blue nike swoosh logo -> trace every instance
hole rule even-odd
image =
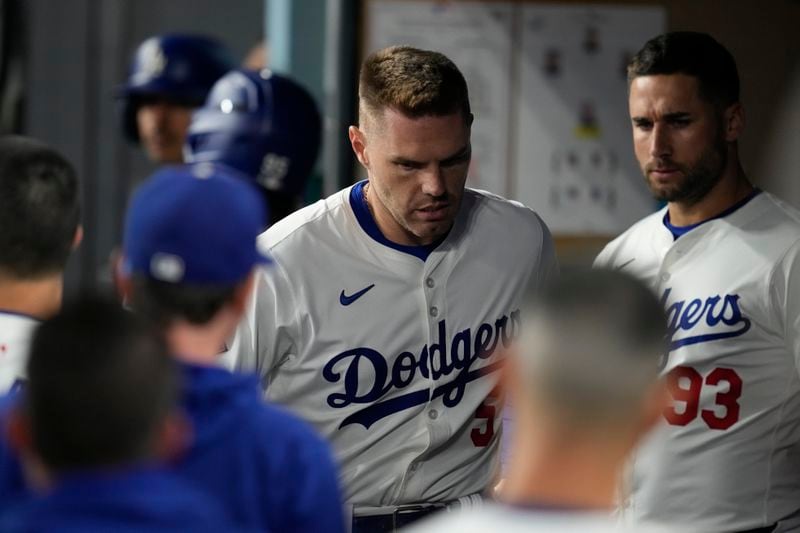
[[[344,290],[342,290],[339,300],[342,306],[348,306],[354,302],[375,286],[374,284],[373,284],[349,296],[345,294]]]

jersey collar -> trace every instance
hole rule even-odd
[[[672,224],[670,220],[669,210],[667,208],[662,221],[664,225],[670,232],[675,240],[692,230],[710,221],[727,217],[741,208],[762,192],[759,188],[755,188],[751,193],[741,200],[717,215],[697,223],[685,226],[677,226]]]
[[[439,246],[445,238],[446,235],[429,245],[413,246],[403,245],[395,243],[386,238],[378,227],[369,209],[364,191],[364,188],[369,180],[363,180],[353,185],[350,191],[349,201],[358,222],[361,227],[369,237],[383,245],[396,250],[416,257],[423,261],[426,261],[431,252]]]

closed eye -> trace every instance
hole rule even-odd
[[[451,167],[460,165],[467,162],[471,159],[471,149],[468,148],[463,152],[453,157],[441,161],[440,165],[443,167]]]
[[[636,129],[644,130],[648,130],[652,128],[653,124],[651,120],[642,118],[633,118],[632,120],[633,124]]]
[[[411,161],[401,160],[393,161],[394,165],[404,171],[412,171],[420,169],[423,165],[419,163]]]

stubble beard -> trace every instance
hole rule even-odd
[[[687,205],[695,205],[708,195],[713,188],[719,183],[727,162],[727,145],[721,135],[718,135],[714,143],[697,161],[690,165],[681,165],[666,159],[667,166],[674,167],[683,174],[683,179],[673,186],[660,188],[654,185],[649,176],[649,165],[645,170],[645,179],[654,197],[658,200],[673,203],[679,203]]]

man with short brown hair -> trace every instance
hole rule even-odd
[[[272,226],[259,239],[275,260],[270,272],[260,274],[254,298],[227,355],[236,367],[258,370],[267,396],[307,418],[332,443],[341,464],[346,498],[353,507],[355,531],[390,531],[436,510],[477,501],[496,477],[501,405],[494,392],[504,349],[518,331],[520,298],[526,286],[542,284],[556,268],[551,235],[540,218],[528,208],[486,192],[464,188],[471,156],[470,132],[472,120],[466,84],[457,67],[442,54],[406,47],[392,47],[373,54],[365,61],[360,80],[360,123],[348,130],[354,152],[369,178],[303,209]]]

